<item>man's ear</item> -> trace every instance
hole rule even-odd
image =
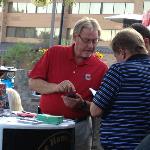
[[[126,57],[126,49],[125,48],[121,48],[120,50],[120,54],[122,54],[124,60]]]
[[[77,35],[76,33],[73,33],[73,41],[76,41]]]
[[[124,56],[125,50],[124,48],[120,48],[119,50],[121,55],[122,53]]]
[[[144,38],[144,40],[146,48],[148,48],[150,45],[150,39],[148,38]]]

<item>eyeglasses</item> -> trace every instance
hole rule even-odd
[[[101,40],[99,38],[93,39],[82,38],[80,35],[81,34],[78,35],[82,41],[83,42],[86,44],[93,42],[92,43],[92,44],[96,44]]]

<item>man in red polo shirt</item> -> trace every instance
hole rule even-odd
[[[90,103],[92,100],[92,95],[88,88],[98,89],[99,86],[104,75],[108,68],[106,64],[101,61],[98,57],[94,55],[95,49],[100,38],[101,29],[98,23],[95,19],[89,18],[83,18],[77,22],[74,28],[73,33],[73,44],[70,46],[54,46],[49,49],[39,61],[38,61],[29,75],[29,86],[31,89],[41,93],[40,106],[42,114],[43,113],[54,115],[61,115],[67,118],[73,119],[76,121],[75,130],[75,144],[76,150],[90,150],[89,140],[91,135],[91,130],[88,117],[90,115],[89,111]],[[74,95],[71,93],[76,93],[75,97],[71,97]],[[70,94],[69,96],[66,94]]]

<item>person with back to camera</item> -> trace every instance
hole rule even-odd
[[[89,120],[90,112],[89,113],[90,104],[92,100],[92,95],[88,88],[98,89],[99,86],[104,75],[108,68],[106,64],[96,57],[94,53],[98,42],[100,38],[101,29],[96,19],[89,18],[84,18],[76,22],[73,32],[73,44],[70,46],[61,46],[59,45],[51,47],[44,55],[36,64],[32,70],[29,75],[29,87],[42,95],[40,101],[40,108],[42,113],[54,115],[61,115],[67,118],[75,120],[75,150],[90,150],[91,138],[91,128]]]
[[[146,48],[147,48],[149,54],[150,56],[150,30],[146,27],[140,23],[135,23],[131,25],[131,28],[135,29],[135,30],[141,34],[144,40]]]
[[[141,23],[135,23],[131,25],[131,29],[132,28],[139,32],[142,36],[144,40],[146,48],[147,48],[149,56],[150,54],[150,30],[145,26]],[[142,150],[143,147],[143,150],[147,150],[150,149],[150,143],[149,145],[150,141],[150,134],[145,137],[144,138],[141,142],[136,148],[136,150]]]
[[[102,119],[100,131],[100,140],[102,145],[104,149],[109,150],[132,150],[136,148],[136,147],[144,137],[150,133],[150,59],[147,52],[144,41],[140,33],[135,30],[131,28],[127,28],[117,33],[117,34],[112,41],[111,45],[115,56],[118,63],[112,65],[109,69],[105,76],[99,89],[96,93],[91,104],[90,110],[92,117],[102,116]]]

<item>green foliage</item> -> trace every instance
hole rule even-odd
[[[70,45],[71,44],[71,40],[62,39],[61,41],[62,45]]]
[[[64,4],[67,6],[74,6],[72,5],[76,3],[76,0],[64,0]]]
[[[0,6],[6,5],[4,4],[8,1],[6,0],[0,0]]]
[[[43,7],[49,4],[50,3],[52,3],[52,0],[31,0],[31,1],[35,6],[39,7]]]
[[[38,7],[42,7],[46,6],[54,1],[52,0],[31,0],[31,1],[34,5]],[[76,0],[60,0],[65,3],[63,4],[66,6],[72,6],[75,2],[76,4]],[[59,0],[58,2],[60,2]],[[57,1],[58,0],[56,0],[56,1]]]
[[[34,65],[44,54],[48,49],[49,48],[40,48],[33,51],[34,52],[34,56],[32,60],[32,65]]]
[[[15,68],[24,68],[29,69],[32,65],[32,59],[33,61],[34,57],[37,57],[34,54],[33,49],[32,51],[32,46],[28,44],[20,43],[18,43],[13,46],[8,48],[6,52],[3,56],[3,60],[5,64],[5,65],[17,67]]]
[[[30,70],[33,66],[43,55],[47,50],[48,47],[44,48],[41,48],[40,46],[36,45],[27,44],[23,43],[18,43],[13,46],[7,49],[7,50],[4,55],[3,53],[2,59],[5,65],[8,66],[13,66],[18,69],[23,69]],[[39,48],[35,48],[35,47],[39,47]]]

